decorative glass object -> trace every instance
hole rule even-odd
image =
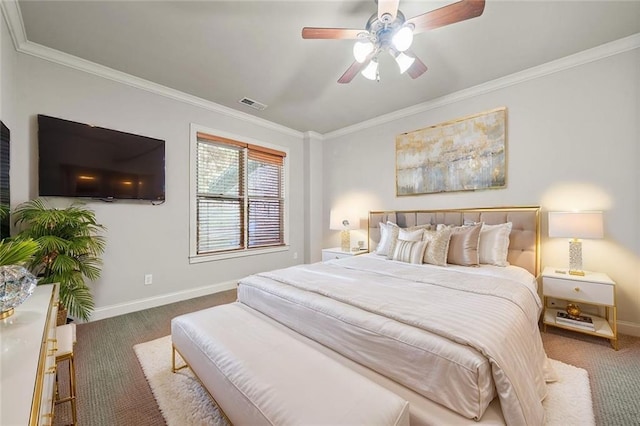
[[[14,308],[20,305],[30,297],[34,290],[37,284],[36,277],[23,267],[18,265],[9,265],[7,266],[0,266],[0,319],[3,319],[13,314]]]
[[[580,308],[577,304],[573,304],[569,303],[566,307],[566,312],[571,316],[575,317],[579,317],[581,313],[581,309]]]

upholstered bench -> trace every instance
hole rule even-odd
[[[175,361],[176,350],[206,388],[232,423],[238,425],[409,425],[409,403],[393,393],[316,350],[286,332],[262,314],[237,302],[191,313],[174,318],[171,324],[174,358],[174,373],[178,368]]]

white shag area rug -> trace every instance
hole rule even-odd
[[[166,336],[155,340],[135,345],[134,349],[160,409],[169,426],[208,425],[224,426],[228,424],[207,392],[193,374],[189,368],[184,368],[175,373],[171,372],[171,336]],[[556,382],[548,385],[549,394],[543,403],[546,411],[546,426],[583,425],[595,425],[589,381],[587,371],[555,360],[551,360],[557,374],[560,379]],[[183,361],[178,358],[178,366]]]

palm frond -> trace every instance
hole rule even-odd
[[[69,315],[80,318],[86,321],[90,319],[90,315],[94,308],[94,301],[89,287],[83,284],[71,283],[68,282],[64,285],[60,284],[60,302],[67,308]]]
[[[0,241],[0,266],[7,265],[22,265],[29,261],[37,252],[39,248],[39,244],[31,239],[27,239],[25,240],[6,240]]]
[[[51,261],[49,268],[53,274],[63,274],[78,271],[78,260],[71,256],[64,254],[59,254]]]
[[[96,258],[86,259],[79,263],[79,272],[86,277],[91,280],[95,280],[99,278],[101,273],[101,267],[102,263],[100,259]]]

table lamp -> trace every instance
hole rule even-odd
[[[351,250],[350,236],[350,230],[354,230],[359,228],[359,220],[357,217],[345,215],[333,210],[330,213],[330,230],[337,230],[341,231],[341,250],[347,252]]]
[[[582,212],[549,212],[549,237],[554,238],[571,238],[569,245],[569,274],[584,276],[584,272],[582,269],[582,242],[578,239],[594,239],[603,238],[603,216],[602,212],[596,211],[584,211]]]

